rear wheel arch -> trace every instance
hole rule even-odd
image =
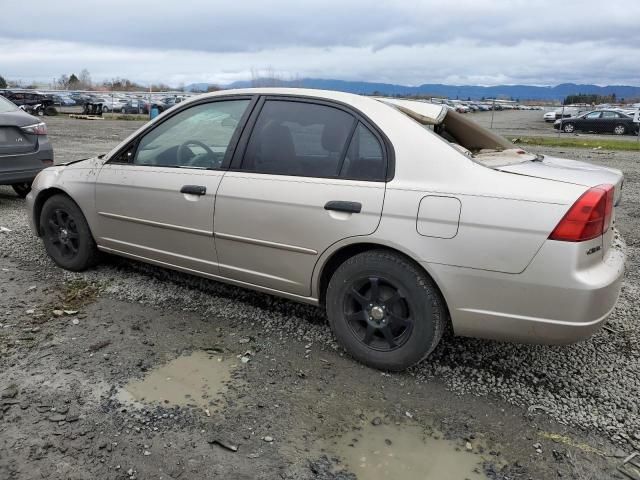
[[[327,258],[322,265],[320,272],[317,278],[316,289],[320,306],[325,305],[327,288],[331,278],[340,265],[350,258],[361,253],[374,250],[384,251],[398,255],[402,257],[421,271],[433,282],[444,304],[447,311],[447,317],[450,319],[447,300],[442,289],[432,274],[410,255],[396,248],[381,244],[369,242],[355,243],[340,247]]]

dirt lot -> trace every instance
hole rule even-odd
[[[149,478],[294,479],[459,479],[625,478],[614,470],[624,456],[640,446],[640,361],[638,248],[640,244],[640,158],[635,153],[561,149],[550,153],[621,168],[626,174],[623,206],[618,209],[618,226],[629,246],[628,271],[619,304],[605,329],[581,344],[559,347],[515,345],[461,338],[446,338],[428,361],[402,374],[386,374],[356,364],[335,345],[321,310],[117,258],[108,258],[96,269],[79,275],[59,270],[48,260],[38,239],[29,231],[24,204],[9,188],[0,187],[0,273],[0,479],[145,479]],[[61,117],[47,119],[58,163],[105,152],[139,126],[140,122],[71,120]]]

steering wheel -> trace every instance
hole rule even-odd
[[[180,165],[186,165],[186,162],[183,161],[183,157],[186,152],[189,145],[194,145],[198,146],[202,148],[206,151],[207,155],[211,156],[212,160],[215,159],[215,153],[211,149],[211,148],[202,142],[197,140],[188,140],[180,145],[177,151],[177,160]],[[188,164],[191,165],[191,163]]]

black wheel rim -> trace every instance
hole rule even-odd
[[[72,217],[65,211],[61,209],[56,209],[49,215],[46,226],[49,240],[50,243],[60,257],[69,259],[73,258],[77,255],[79,248],[79,236],[76,223]]]
[[[386,352],[398,349],[407,342],[411,335],[414,324],[413,312],[405,292],[393,282],[380,276],[368,276],[357,280],[351,283],[346,293],[343,308],[343,315],[354,336],[367,347],[377,351]]]

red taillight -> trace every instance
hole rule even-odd
[[[47,130],[45,122],[41,122],[36,124],[22,127],[20,128],[26,133],[27,133],[35,135],[45,135],[47,134]]]
[[[588,189],[573,205],[557,225],[549,237],[552,240],[576,242],[589,240],[600,236],[608,230],[611,220],[613,208],[614,186],[609,184],[604,184]]]

